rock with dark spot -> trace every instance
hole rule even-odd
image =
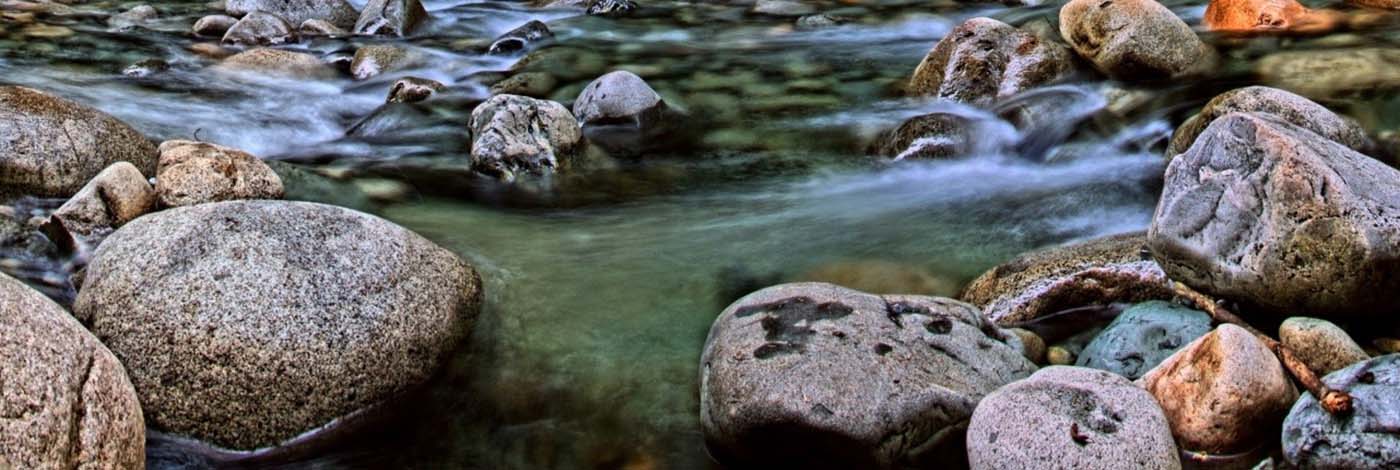
[[[545,175],[551,174],[568,165],[572,156],[581,149],[582,135],[578,123],[565,107],[556,102],[513,95],[496,95],[473,110],[469,126],[472,136],[471,164],[475,171],[508,182],[524,174]]]
[[[1232,113],[1214,120],[1186,153],[1174,159],[1167,168],[1164,191],[1147,237],[1153,255],[1170,277],[1208,294],[1276,314],[1303,311],[1319,317],[1343,315],[1376,315],[1400,308],[1400,171],[1312,132],[1267,115]]]
[[[441,83],[433,80],[416,77],[405,77],[398,80],[392,85],[387,99],[388,103],[405,103],[420,102],[426,100],[435,93],[444,90],[445,86]]]
[[[243,450],[272,446],[418,387],[428,380],[467,334],[479,310],[482,286],[475,271],[452,253],[403,228],[373,216],[333,206],[285,201],[234,201],[175,208],[139,218],[108,237],[95,254],[73,309],[127,366],[151,428],[230,449]]]
[[[1246,451],[1275,438],[1284,413],[1298,396],[1289,377],[1272,351],[1251,333],[1233,324],[1223,324],[1214,331],[1192,342],[1143,376],[1140,383],[1161,405],[1182,450],[1207,452],[1211,454],[1228,454]]]
[[[290,78],[313,79],[326,79],[336,76],[336,71],[313,55],[299,52],[268,48],[255,48],[234,55],[225,59],[213,68],[217,71],[236,73],[258,73]]]
[[[1166,419],[1153,397],[1121,376],[1104,371],[1076,367],[1054,366],[1041,369],[1029,378],[1012,383],[992,393],[982,400],[972,417],[967,436],[968,458],[972,470],[1013,469],[1049,469],[1112,470],[1128,468],[1173,470],[1181,468],[1178,452]]]
[[[1146,239],[1141,232],[1111,236],[1069,245],[1044,249],[1022,255],[985,273],[964,289],[959,299],[982,307],[988,317],[999,324],[1012,326],[1064,311],[1091,306],[1106,306],[1114,303],[1172,299],[1174,295],[1167,285],[1167,278],[1160,267],[1146,253]]]
[[[1332,323],[1319,319],[1303,317],[1291,317],[1282,323],[1279,330],[1279,341],[1289,349],[1311,370],[1320,375],[1324,375],[1369,358],[1365,351],[1343,329]]]
[[[145,174],[154,172],[156,164],[156,147],[139,132],[113,117],[95,109],[34,89],[16,86],[0,86],[0,195],[22,194],[45,197],[69,197],[105,168],[119,161],[130,162]]]
[[[354,25],[352,30],[355,34],[374,35],[394,35],[402,37],[410,34],[425,21],[429,20],[430,16],[419,0],[370,0]]]
[[[238,19],[227,15],[210,15],[201,18],[195,22],[192,28],[192,32],[197,36],[202,37],[217,37],[222,38],[238,21]]]
[[[75,233],[86,235],[101,229],[114,229],[156,208],[157,204],[156,193],[139,169],[127,162],[118,162],[104,170],[53,213],[53,217],[61,221],[65,229]]]
[[[397,46],[385,44],[377,44],[360,47],[356,52],[350,64],[351,75],[358,80],[364,80],[398,68],[405,67],[412,59],[406,50]]]
[[[1130,379],[1137,379],[1187,344],[1211,331],[1212,318],[1203,312],[1162,301],[1153,301],[1136,305],[1121,314],[1080,353],[1076,365],[1112,372]]]
[[[1192,29],[1173,12],[1154,0],[1072,0],[1061,8],[1059,14],[1061,35],[1080,56],[1092,62],[1097,69],[1110,76],[1122,80],[1162,80],[1200,74],[1212,70],[1219,60],[1215,50],[1200,39]]]
[[[533,20],[498,37],[488,48],[488,54],[498,55],[519,53],[540,47],[554,38],[553,34],[545,23],[537,20]]]
[[[359,14],[346,0],[225,0],[225,10],[232,16],[243,16],[259,11],[276,15],[293,25],[299,25],[308,20],[316,19],[326,21],[340,28],[347,29],[354,26]]]
[[[632,72],[624,71],[615,71],[599,77],[585,87],[573,104],[573,113],[582,125],[626,123],[640,127],[655,126],[667,106],[660,96],[641,78]]]
[[[267,46],[294,43],[299,40],[296,32],[288,22],[282,18],[272,14],[259,11],[247,14],[226,32],[221,41],[224,45],[259,46]]]
[[[130,381],[117,358],[64,309],[37,291],[4,274],[0,275],[0,378],[0,466],[18,469],[140,469],[145,464],[145,427],[140,403]]]
[[[1006,383],[1026,376],[1036,368],[1023,357],[1018,337],[985,321],[974,307],[950,299],[909,296],[875,296],[829,284],[799,283],[770,287],[746,296],[727,308],[712,325],[701,361],[701,425],[710,453],[725,465],[735,468],[900,468],[955,464],[964,458],[962,431],[979,398]]]
[[[155,188],[161,204],[167,207],[174,207],[241,199],[281,199],[284,191],[280,177],[257,157],[237,149],[207,143],[177,140],[163,142],[159,148],[160,159]]]
[[[1351,119],[1336,114],[1324,107],[1303,97],[1284,90],[1260,86],[1251,86],[1230,91],[1217,96],[1205,105],[1200,112],[1181,125],[1174,134],[1166,154],[1170,158],[1187,151],[1206,127],[1217,118],[1233,112],[1244,112],[1272,115],[1292,124],[1302,127],[1360,152],[1364,152],[1373,146],[1364,129]]]
[[[1353,397],[1353,413],[1335,416],[1325,411],[1314,396],[1306,393],[1294,404],[1284,423],[1282,438],[1284,455],[1290,463],[1302,469],[1376,469],[1400,467],[1400,355],[1393,354],[1367,360],[1329,374],[1322,379],[1329,388],[1346,392]]]
[[[989,18],[972,18],[960,25],[936,44],[916,69],[906,91],[913,96],[931,96],[976,105],[985,105],[1035,87],[1059,80],[1073,71],[1072,56],[1065,46],[1054,41]]]

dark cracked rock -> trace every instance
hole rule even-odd
[[[1020,338],[985,321],[975,307],[949,299],[914,296],[877,296],[829,284],[797,283],[770,287],[746,296],[727,308],[713,324],[701,361],[701,424],[710,453],[724,464],[738,467],[895,468],[962,461],[964,454],[961,434],[979,398],[1004,384],[1026,376],[1036,368],[1022,356]]]
[[[355,34],[374,35],[393,35],[401,37],[410,35],[423,23],[431,18],[419,0],[370,0],[351,29]]]
[[[469,125],[473,138],[471,155],[473,170],[503,181],[513,181],[524,175],[548,175],[568,166],[572,157],[581,147],[583,136],[578,123],[570,112],[560,103],[514,95],[496,95],[473,110]]]
[[[1314,396],[1305,393],[1295,404],[1284,423],[1283,452],[1289,462],[1301,469],[1329,469],[1400,468],[1400,354],[1390,354],[1355,364],[1327,375],[1322,380],[1330,388],[1346,392],[1352,396],[1354,409],[1350,415],[1335,416],[1326,412]]]

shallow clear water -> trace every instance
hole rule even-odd
[[[75,34],[59,39],[24,38],[19,24],[0,23],[0,81],[43,88],[112,113],[156,139],[196,137],[356,179],[392,179],[411,188],[407,199],[377,206],[375,211],[470,259],[487,280],[487,307],[470,341],[439,380],[395,409],[388,421],[313,453],[282,461],[201,459],[156,444],[154,466],[381,468],[708,468],[697,424],[697,361],[711,320],[735,296],[836,263],[881,261],[904,266],[955,285],[1022,251],[1066,241],[1142,229],[1148,224],[1160,187],[1163,143],[1179,120],[1211,95],[1242,83],[1252,54],[1247,46],[1218,77],[1196,83],[1158,83],[1134,87],[1147,98],[1109,118],[1104,81],[1083,79],[1021,99],[1024,104],[1063,98],[1070,104],[1044,107],[1047,125],[1020,131],[988,111],[901,98],[899,88],[929,48],[963,18],[989,14],[1017,24],[1055,16],[1055,7],[1006,8],[992,4],[933,2],[813,2],[822,11],[857,19],[845,26],[815,31],[794,31],[791,19],[750,15],[745,5],[644,2],[643,15],[626,19],[590,18],[572,10],[536,10],[515,2],[427,1],[436,21],[401,44],[420,56],[416,66],[361,82],[229,77],[204,68],[212,62],[189,51],[188,25],[211,10],[199,2],[158,2],[161,18],[142,29],[110,32],[100,14],[132,7],[130,2],[94,2],[75,7],[91,14],[39,20],[71,28]],[[690,118],[671,150],[562,178],[546,189],[501,189],[468,174],[464,128],[472,106],[490,95],[488,86],[520,58],[484,56],[478,50],[499,34],[533,19],[546,21],[557,35],[549,60],[531,65],[561,78],[553,98],[568,102],[591,78],[616,68],[636,71]],[[976,156],[960,160],[890,164],[865,156],[865,147],[877,133],[917,114],[951,110],[980,120]],[[448,84],[449,90],[428,103],[380,108],[391,80],[408,74]],[[1388,125],[1395,98],[1385,94],[1335,102],[1374,126]],[[292,46],[325,56],[353,54],[355,45],[383,40],[357,38],[346,41],[321,39]],[[61,259],[12,264],[8,268],[34,283],[67,270]],[[171,70],[146,78],[124,77],[122,68],[149,57],[169,61]],[[1258,42],[1257,51],[1312,46],[1312,39]],[[1200,4],[1171,3],[1190,22],[1200,19]],[[1364,37],[1365,41],[1390,40],[1386,29]]]

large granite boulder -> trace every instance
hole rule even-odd
[[[60,306],[35,290],[8,276],[0,274],[0,389],[0,467],[19,469],[141,469],[145,462],[145,428],[136,394],[117,358]]]
[[[346,0],[224,0],[225,10],[231,15],[241,17],[258,11],[272,14],[282,18],[292,25],[299,25],[309,20],[323,20],[341,28],[348,29],[354,26],[359,14]]]
[[[1279,89],[1261,86],[1251,86],[1230,91],[1217,96],[1205,105],[1200,112],[1183,123],[1174,133],[1166,154],[1169,159],[1188,150],[1205,128],[1217,118],[1233,112],[1246,112],[1272,115],[1292,124],[1302,127],[1358,151],[1365,151],[1372,145],[1364,130],[1355,121],[1339,115],[1320,105],[1294,93]]]
[[[985,105],[1035,87],[1059,80],[1073,71],[1072,55],[1064,45],[990,18],[979,17],[967,20],[939,41],[917,67],[907,89],[908,93],[915,96],[931,96],[976,105]]]
[[[1036,367],[1024,358],[1018,337],[985,321],[975,307],[949,299],[912,296],[876,296],[829,284],[799,283],[770,287],[744,297],[725,310],[712,326],[701,361],[701,426],[709,450],[721,463],[737,468],[917,468],[930,465],[950,465],[964,459],[962,434],[969,417],[980,398],[1005,384],[1030,374]]]
[[[1342,315],[1377,315],[1400,308],[1400,171],[1317,134],[1268,115],[1234,113],[1220,117],[1210,124],[1188,151],[1172,161],[1166,173],[1165,188],[1147,237],[1153,255],[1170,277],[1209,294],[1282,315],[1302,311],[1317,316]]]
[[[310,203],[274,201],[234,201],[175,208],[137,219],[111,235],[96,251],[73,309],[127,366],[151,428],[230,449],[245,450],[276,445],[422,385],[469,332],[481,299],[481,283],[475,271],[453,254],[414,233],[378,218],[347,209]]]
[[[1299,469],[1367,469],[1400,468],[1400,354],[1390,354],[1355,364],[1327,375],[1322,380],[1329,388],[1346,392],[1353,397],[1353,412],[1342,415],[1332,415],[1322,408],[1316,397],[1306,393],[1295,403],[1284,422],[1282,437],[1284,457]]]
[[[1072,0],[1061,8],[1059,14],[1061,35],[1079,55],[1092,62],[1097,69],[1111,77],[1123,80],[1164,80],[1203,73],[1213,68],[1218,61],[1218,55],[1213,48],[1202,41],[1190,27],[1170,10],[1154,0]]]
[[[119,161],[130,162],[145,174],[153,173],[156,163],[156,146],[139,132],[115,118],[95,109],[34,89],[17,86],[0,86],[0,151],[0,195],[29,195],[47,197],[66,197],[74,194],[105,168]]]
[[[513,181],[523,174],[544,175],[552,174],[568,164],[570,159],[582,146],[583,136],[578,123],[568,109],[556,102],[513,95],[496,95],[473,110],[469,125],[472,135],[471,165],[475,171],[504,181]]]

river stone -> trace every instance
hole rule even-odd
[[[1331,30],[1346,20],[1345,15],[1331,10],[1312,10],[1294,0],[1210,0],[1201,22],[1208,30],[1236,35],[1249,34],[1275,34],[1287,32],[1296,33],[1323,33]]]
[[[1293,406],[1284,423],[1282,438],[1284,455],[1289,462],[1301,469],[1376,469],[1400,467],[1400,355],[1392,354],[1367,360],[1326,375],[1322,380],[1329,388],[1346,392],[1352,396],[1354,409],[1349,415],[1334,416],[1323,410],[1316,398],[1310,394],[1304,394]]]
[[[35,290],[0,272],[0,360],[0,466],[11,465],[16,469],[137,469],[145,467],[145,430],[140,403],[129,379],[116,357],[60,306]]]
[[[225,45],[260,46],[278,45],[297,42],[299,39],[291,24],[282,18],[272,14],[259,11],[247,14],[226,32],[221,41]]]
[[[1167,169],[1164,190],[1147,238],[1153,255],[1170,277],[1208,294],[1277,313],[1304,311],[1320,317],[1339,315],[1377,315],[1400,308],[1400,171],[1305,129],[1266,115],[1232,113],[1214,120],[1186,153],[1174,159]]]
[[[348,414],[382,402],[425,383],[469,331],[479,309],[482,288],[476,272],[450,252],[401,227],[369,215],[333,206],[287,201],[233,201],[176,208],[141,217],[117,231],[98,248],[73,309],[127,366],[151,427],[225,448],[243,450],[276,445]]]
[[[473,110],[469,125],[473,139],[471,153],[473,170],[503,181],[513,181],[522,174],[546,175],[553,173],[569,163],[569,159],[581,146],[582,134],[577,122],[568,110],[556,102],[514,95],[496,95]]]
[[[44,197],[69,197],[104,169],[120,160],[130,162],[143,172],[153,172],[156,162],[156,147],[139,132],[112,116],[87,106],[34,89],[16,86],[0,86],[0,151],[0,196],[21,194]]]
[[[554,38],[554,34],[549,29],[545,23],[537,20],[533,20],[502,35],[492,42],[488,49],[488,54],[498,55],[503,54],[511,54],[535,48]]]
[[[961,461],[964,455],[962,432],[980,397],[1035,370],[1023,356],[1018,337],[986,322],[975,307],[949,299],[911,296],[876,296],[829,284],[799,283],[768,287],[744,297],[722,312],[711,328],[701,360],[701,426],[708,449],[722,464],[736,468],[908,468]]]
[[[192,31],[196,36],[203,37],[218,37],[222,38],[238,21],[238,19],[227,15],[208,15],[197,20],[192,27]]]
[[[1400,50],[1390,48],[1365,47],[1348,49],[1329,48],[1313,50],[1280,51],[1266,56],[1255,62],[1255,72],[1264,83],[1316,99],[1340,98],[1395,90],[1400,89]]]
[[[1311,370],[1319,375],[1324,375],[1369,358],[1365,351],[1343,329],[1332,323],[1321,319],[1302,317],[1290,317],[1280,325],[1279,336],[1280,342],[1289,349]]]
[[[541,72],[525,72],[514,75],[494,84],[490,88],[491,94],[507,94],[525,96],[535,98],[546,98],[556,89],[558,83],[552,74]]]
[[[124,12],[113,15],[107,19],[107,23],[110,28],[115,31],[128,31],[136,27],[145,25],[148,21],[156,18],[159,13],[155,8],[149,5],[142,4],[131,8]]]
[[[1122,302],[1136,303],[1152,300],[1168,300],[1174,297],[1161,268],[1145,254],[1146,239],[1143,233],[1137,232],[1106,237],[1063,246],[1047,248],[1022,255],[985,273],[966,287],[960,295],[960,299],[981,307],[989,318],[1004,326],[1012,326],[1062,311],[1087,306],[1101,306]]]
[[[1087,368],[1052,366],[1040,370],[1029,378],[1012,383],[992,393],[982,400],[972,417],[967,436],[968,456],[972,469],[1078,469],[1082,470],[1135,468],[1148,469],[1181,469],[1179,456],[1166,419],[1152,396],[1119,375]]]
[[[364,80],[403,66],[409,55],[406,50],[397,46],[385,44],[363,46],[357,50],[350,64],[351,75],[358,80]]]
[[[61,221],[64,228],[72,232],[87,235],[101,229],[114,229],[156,208],[157,199],[156,193],[140,170],[128,162],[118,162],[104,170],[53,213],[53,217]]]
[[[910,160],[934,160],[966,156],[971,153],[975,124],[975,120],[962,114],[951,112],[933,112],[908,119],[894,129],[884,132],[877,138],[873,149],[875,153],[895,161]]]
[[[335,76],[335,71],[313,55],[299,52],[268,48],[255,48],[234,55],[225,59],[214,68],[219,71],[242,73],[261,73],[288,78],[325,79]]]
[[[597,78],[585,87],[573,104],[573,114],[582,125],[627,123],[642,127],[656,124],[667,107],[665,102],[642,78],[629,71],[614,71]]]
[[[1223,324],[1214,331],[1192,342],[1143,376],[1140,383],[1161,405],[1179,444],[1185,450],[1224,454],[1250,450],[1275,435],[1282,418],[1297,396],[1291,380],[1272,351],[1250,332],[1232,324]]]
[[[446,86],[439,82],[424,78],[409,76],[395,81],[390,90],[386,102],[391,103],[408,103],[425,101],[435,93],[445,90]]]
[[[588,0],[586,4],[585,13],[592,16],[615,17],[619,17],[626,16],[640,9],[640,5],[635,0]]]
[[[327,21],[341,28],[347,29],[354,26],[359,14],[346,0],[225,0],[225,10],[232,16],[243,16],[259,11],[277,15],[292,25],[299,25],[308,20],[317,19]]]
[[[938,42],[917,67],[907,89],[908,93],[915,96],[931,96],[976,105],[985,105],[1035,87],[1056,81],[1072,72],[1073,66],[1070,53],[1065,46],[990,18],[973,18],[964,22]]]
[[[1175,131],[1166,154],[1170,158],[1185,152],[1209,124],[1219,117],[1232,112],[1246,112],[1272,115],[1290,123],[1304,128],[1358,151],[1365,152],[1372,145],[1363,128],[1351,119],[1339,115],[1320,105],[1294,93],[1279,89],[1261,86],[1251,86],[1230,91],[1217,96],[1207,103],[1198,114],[1190,118]]]
[[[161,203],[167,208],[241,199],[281,199],[284,193],[282,182],[276,173],[257,157],[237,149],[208,143],[179,140],[162,142],[159,148],[160,159],[155,188]]]
[[[352,30],[355,34],[374,35],[378,34],[404,36],[411,34],[419,25],[431,18],[419,0],[369,0],[365,8],[353,26]]]
[[[343,37],[351,34],[346,30],[327,21],[318,19],[310,19],[301,23],[298,28],[300,34],[306,36],[316,36]]]
[[[1092,62],[1097,69],[1111,77],[1122,80],[1161,80],[1199,74],[1213,69],[1218,59],[1215,49],[1203,42],[1190,27],[1170,10],[1153,0],[1072,0],[1061,8],[1059,15],[1061,35],[1079,55]]]
[[[1136,305],[1120,314],[1109,326],[1089,343],[1081,353],[1075,365],[1113,372],[1130,379],[1137,379],[1166,359],[1183,346],[1211,331],[1212,318],[1206,313],[1163,301],[1153,301]]]
[[[1358,6],[1383,9],[1400,10],[1400,0],[1347,0],[1345,3]]]

